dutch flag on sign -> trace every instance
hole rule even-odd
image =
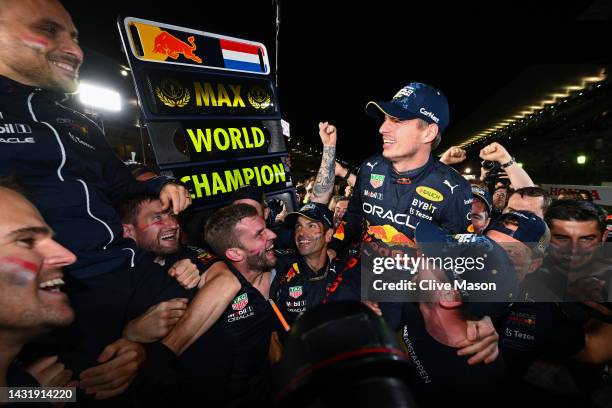
[[[263,58],[264,50],[256,45],[223,39],[220,40],[220,41],[225,67],[231,69],[255,72],[266,72],[266,67]]]

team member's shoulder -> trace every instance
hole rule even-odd
[[[207,249],[199,247],[193,246],[186,246],[186,250],[189,255],[190,259],[197,260],[202,265],[207,268],[216,262],[222,260],[213,253],[213,252]]]
[[[341,258],[337,258],[330,264],[330,271],[333,267],[336,273],[346,269],[352,269],[359,265],[360,257],[359,255],[351,255],[349,254]]]
[[[471,197],[471,187],[469,182],[460,174],[454,169],[440,162],[435,162],[434,169],[420,184],[435,189],[445,201],[455,196],[461,196],[467,194]]]
[[[300,270],[298,263],[298,255],[295,251],[291,252],[293,250],[286,250],[286,253],[281,255],[277,255],[277,263],[274,268],[276,272],[271,285],[271,297],[277,302],[281,290],[286,287],[286,285],[299,276]]]
[[[431,174],[443,179],[441,180],[447,179],[449,182],[460,183],[465,186],[469,185],[469,183],[457,170],[452,167],[438,161],[434,161],[434,170]]]
[[[378,153],[367,158],[362,162],[359,170],[362,172],[369,173],[376,172],[376,169],[381,167],[385,160],[380,153]]]
[[[298,254],[295,250],[291,249],[278,249],[277,252],[277,263],[275,267],[274,267],[277,272],[277,276],[286,275],[289,271],[292,265],[298,261]]]

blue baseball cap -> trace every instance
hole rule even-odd
[[[529,211],[520,210],[522,211],[515,210],[503,214],[485,231],[494,230],[510,236],[516,239],[531,248],[533,252],[543,257],[550,242],[550,232],[545,222],[533,213]],[[517,226],[516,231],[509,229],[504,225],[509,222]]]
[[[470,314],[478,316],[492,315],[504,313],[507,309],[507,303],[514,300],[518,291],[518,281],[515,269],[505,250],[493,240],[485,236],[474,234],[461,234],[451,235],[433,223],[423,220],[418,223],[415,233],[416,242],[423,253],[426,257],[458,260],[482,258],[483,268],[475,267],[456,272],[456,268],[447,268],[444,263],[443,269],[450,282],[460,278],[470,283],[495,284],[495,289],[488,291],[473,289],[461,290],[463,304],[461,308]]]
[[[390,102],[382,101],[371,101],[366,104],[366,112],[369,116],[379,118],[383,114],[402,120],[416,119],[419,118],[429,123],[438,125],[439,131],[442,132],[449,125],[449,112],[448,101],[442,92],[429,85],[416,82],[412,82],[407,85],[398,91]]]
[[[488,211],[490,217],[493,208],[492,201],[492,197],[490,193],[486,190],[476,185],[472,185],[471,188],[473,197],[480,199],[486,206]]]
[[[321,222],[326,228],[333,228],[333,214],[325,204],[311,202],[300,208],[300,210],[296,212],[292,212],[287,215],[285,219],[285,226],[294,227],[299,216],[303,216],[314,221]]]

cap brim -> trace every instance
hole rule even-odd
[[[491,213],[492,209],[492,203],[487,200],[486,198],[479,194],[472,193],[473,198],[475,198],[479,199],[484,203],[488,210],[489,214]]]
[[[413,119],[420,118],[419,115],[404,109],[395,103],[382,101],[371,101],[366,104],[366,112],[368,116],[375,118],[380,118],[384,116],[389,116],[403,120]]]
[[[291,212],[285,217],[284,224],[287,226],[294,227],[298,217],[302,216],[312,221],[318,222],[322,222],[322,221],[312,218],[300,212]]]

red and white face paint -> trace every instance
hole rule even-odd
[[[23,84],[64,93],[76,92],[78,85],[78,72],[83,60],[83,53],[78,44],[76,29],[69,15],[59,1],[37,0],[11,1],[2,3],[2,24],[0,24],[0,74]]]
[[[52,232],[35,208],[25,198],[10,190],[0,187],[0,328],[10,328],[13,334],[22,329],[34,334],[44,331],[54,326],[70,324],[74,316],[67,297],[61,290],[64,285],[63,275],[61,267],[74,263],[76,259],[72,253],[53,240]]]
[[[135,225],[131,225],[132,234],[128,236],[136,241],[137,245],[142,249],[160,256],[175,253],[178,249],[180,242],[180,228],[176,217],[171,213],[171,209],[163,210],[160,200],[152,200],[141,203],[139,207]]]
[[[32,36],[24,34],[21,39],[25,46],[37,51],[42,52],[46,50],[49,46],[49,42],[42,37]]]

